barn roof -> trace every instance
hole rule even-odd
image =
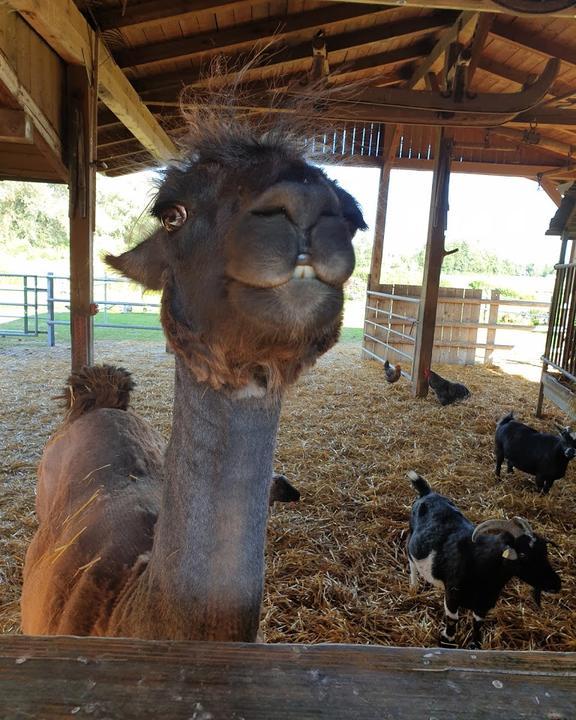
[[[292,0],[80,0],[40,5],[32,0],[8,0],[63,60],[79,62],[86,53],[82,38],[91,29],[100,40],[100,101],[98,111],[98,169],[111,176],[155,166],[172,154],[185,128],[178,109],[183,86],[203,86],[206,66],[217,55],[229,57],[229,75],[246,54],[263,47],[261,62],[250,70],[247,79],[257,87],[274,76],[279,87],[290,87],[316,67],[332,85],[360,79],[376,90],[370,98],[331,116],[319,116],[316,138],[327,155],[352,156],[359,163],[378,165],[382,163],[385,125],[394,123],[398,129],[390,155],[395,167],[428,168],[432,164],[434,125],[453,124],[453,170],[538,177],[546,189],[555,181],[576,177],[573,155],[576,144],[576,24],[574,3],[563,0],[409,0],[394,4]],[[467,81],[460,105],[471,110],[464,115],[449,98],[441,99],[459,65],[466,65]],[[521,97],[547,69],[547,90],[538,102]],[[410,107],[415,89],[425,105],[433,95],[442,105],[431,110]],[[67,6],[67,12],[48,11],[48,6]],[[558,69],[546,64],[552,58],[558,58]],[[512,104],[510,113],[498,112]]]

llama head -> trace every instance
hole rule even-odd
[[[355,199],[331,180],[319,168],[306,161],[297,144],[283,131],[260,132],[240,123],[220,120],[217,114],[205,118],[206,127],[196,130],[184,160],[166,170],[152,209],[160,227],[139,245],[120,256],[105,258],[112,267],[148,288],[162,290],[162,321],[169,344],[184,359],[198,381],[236,389],[254,382],[272,391],[295,379],[301,370],[338,340],[343,304],[343,285],[354,269],[352,239],[357,229],[367,228]]]

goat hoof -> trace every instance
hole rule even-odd
[[[477,650],[481,649],[481,645],[479,643],[475,642],[470,642],[467,647],[468,650]]]

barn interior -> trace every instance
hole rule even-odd
[[[473,390],[470,402],[443,410],[427,394],[425,371],[433,360],[450,173],[459,172],[530,178],[566,211],[555,226],[564,241],[566,271],[556,295],[563,341],[552,334],[543,372],[574,382],[575,242],[567,188],[576,178],[576,4],[560,0],[408,0],[401,3],[220,0],[9,0],[0,7],[0,178],[68,183],[70,191],[71,352],[27,358],[28,380],[18,359],[3,376],[9,418],[21,428],[6,442],[5,568],[8,588],[1,615],[4,633],[18,633],[17,599],[23,554],[33,528],[34,466],[46,438],[59,421],[52,401],[69,369],[100,360],[138,363],[143,380],[137,406],[167,432],[170,408],[154,402],[145,382],[161,386],[164,400],[172,395],[170,359],[158,353],[149,364],[128,346],[119,346],[116,357],[101,358],[93,337],[92,236],[94,225],[96,172],[116,176],[162,165],[177,157],[186,128],[181,116],[182,90],[206,88],[206,66],[223,54],[228,60],[218,82],[232,85],[246,56],[257,58],[243,75],[251,94],[238,111],[259,118],[270,104],[270,81],[278,103],[319,83],[334,89],[334,102],[314,110],[310,143],[325,160],[380,168],[379,200],[367,300],[364,357],[373,359],[359,365],[351,347],[326,360],[293,391],[279,443],[278,463],[304,494],[300,507],[275,510],[271,518],[264,625],[269,643],[351,643],[382,646],[382,655],[357,656],[350,650],[315,661],[361,681],[372,708],[400,702],[398,686],[418,688],[416,668],[427,661],[423,649],[434,645],[441,600],[429,587],[410,596],[404,552],[408,511],[413,498],[404,475],[415,466],[475,520],[506,513],[534,518],[540,531],[559,544],[554,557],[565,582],[561,597],[547,599],[543,611],[530,607],[525,586],[514,586],[498,607],[479,675],[469,655],[458,663],[449,653],[431,659],[472,693],[478,717],[489,717],[512,706],[533,711],[538,696],[550,712],[569,717],[574,669],[574,502],[570,489],[573,467],[548,497],[535,494],[531,481],[513,476],[496,485],[492,468],[492,434],[504,400],[527,419],[538,402],[539,387],[489,367],[460,367],[458,376]],[[425,266],[404,382],[387,386],[379,362],[400,347],[391,336],[405,331],[384,308],[394,290],[380,284],[390,173],[395,167],[434,171]],[[136,651],[130,645],[36,644],[11,637],[0,640],[2,668],[18,669],[6,686],[14,703],[31,702],[18,687],[29,681],[35,700],[51,706],[45,683],[48,665],[17,661],[30,656],[57,659],[70,676],[70,653],[99,662]],[[537,427],[544,430],[574,412],[573,398],[555,390]],[[311,694],[308,710],[324,703],[358,710],[355,717],[370,717],[355,696]],[[494,671],[513,681],[519,650],[528,650],[522,668],[525,686],[505,690],[491,682]],[[308,699],[310,693],[307,658],[292,679]],[[396,647],[414,648],[401,675],[393,674]],[[309,439],[301,440],[301,428],[314,402],[320,405]],[[219,661],[242,667],[242,658],[228,648]],[[365,673],[369,662],[381,663],[383,683]],[[424,684],[422,691],[449,708],[451,700]],[[557,691],[554,700],[544,699],[543,674]],[[81,685],[54,689],[73,700]],[[337,89],[358,83],[352,99]],[[143,645],[138,649],[149,662],[153,651]],[[193,687],[178,688],[190,701]],[[483,691],[475,678],[490,679]],[[551,382],[543,379],[540,400]],[[290,718],[305,716],[292,706]]]

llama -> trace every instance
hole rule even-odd
[[[356,200],[305,159],[295,133],[282,127],[259,130],[208,104],[199,108],[191,119],[186,157],[167,170],[151,211],[160,225],[144,242],[118,256],[105,258],[111,267],[147,288],[162,290],[161,321],[175,360],[175,387],[172,432],[165,454],[158,433],[126,406],[132,380],[118,369],[86,369],[68,388],[69,416],[47,445],[40,464],[37,494],[38,530],[26,555],[22,601],[22,626],[25,633],[140,637],[149,639],[255,641],[263,590],[264,550],[273,455],[283,390],[337,341],[342,320],[343,284],[354,270],[353,234],[366,227]]]

